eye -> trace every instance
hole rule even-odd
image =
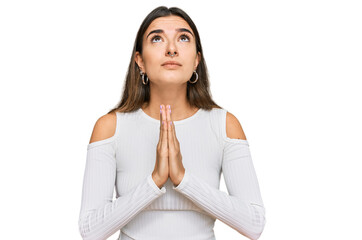
[[[156,39],[158,39],[162,38],[158,35],[154,35],[156,36],[152,37],[151,42],[155,42],[152,40]],[[156,42],[158,42],[157,40]]]
[[[180,39],[187,39],[185,40],[190,41],[190,37],[186,34],[182,34],[180,37]]]

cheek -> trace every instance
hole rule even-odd
[[[196,46],[192,45],[185,45],[181,47],[180,48],[180,49],[183,53],[184,51],[185,57],[187,54],[187,57],[193,61],[196,59],[196,54],[197,56],[196,50]]]
[[[188,65],[190,65],[190,69],[191,67],[193,71],[194,66],[196,63],[197,59],[197,55],[194,51],[190,51],[188,54],[187,59],[190,59]]]
[[[158,64],[159,60],[159,56],[157,56],[157,51],[154,52],[150,51],[144,51],[143,58],[144,64],[146,68],[150,68],[154,67]]]

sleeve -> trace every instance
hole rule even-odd
[[[265,210],[261,195],[257,178],[252,161],[248,141],[246,140],[225,138],[222,166],[222,170],[228,192],[228,194],[211,186],[205,181],[201,179],[186,169],[183,179],[177,187],[173,186],[174,189],[182,194],[211,215],[250,239],[255,240],[259,238],[264,228],[266,222],[265,215]]]
[[[113,195],[116,177],[115,141],[113,137],[88,144],[87,155],[83,183],[81,206],[78,223],[80,234],[84,240],[101,240],[106,239],[124,226],[141,211],[155,200],[166,192],[164,185],[161,189],[153,182],[152,173],[148,175],[130,191],[126,194],[119,197],[113,201]]]

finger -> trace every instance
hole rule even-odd
[[[160,129],[162,125],[162,105],[160,105]]]
[[[162,145],[166,147],[168,146],[167,136],[168,132],[167,127],[167,123],[166,110],[165,105],[162,104],[162,118],[163,124],[162,129],[163,127],[162,131],[163,129],[162,136]]]
[[[170,119],[172,123],[172,136],[175,144],[177,141],[176,132],[174,123],[172,117],[172,110],[170,107]]]
[[[174,140],[172,131],[173,127],[171,120],[170,114],[171,110],[171,109],[170,105],[167,105],[167,109],[166,114],[168,126],[168,138],[169,148],[171,145],[172,147],[174,143],[173,140]]]
[[[162,124],[162,108],[161,110],[162,105],[160,105],[160,127],[159,142],[157,143],[160,143],[162,139],[162,131],[163,133],[162,129],[163,131]]]

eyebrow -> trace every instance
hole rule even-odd
[[[193,36],[194,36],[191,31],[185,28],[179,28],[175,30],[178,32],[187,32],[191,34]],[[161,29],[157,29],[152,31],[147,35],[146,40],[150,34],[155,33],[163,33],[165,32]]]

